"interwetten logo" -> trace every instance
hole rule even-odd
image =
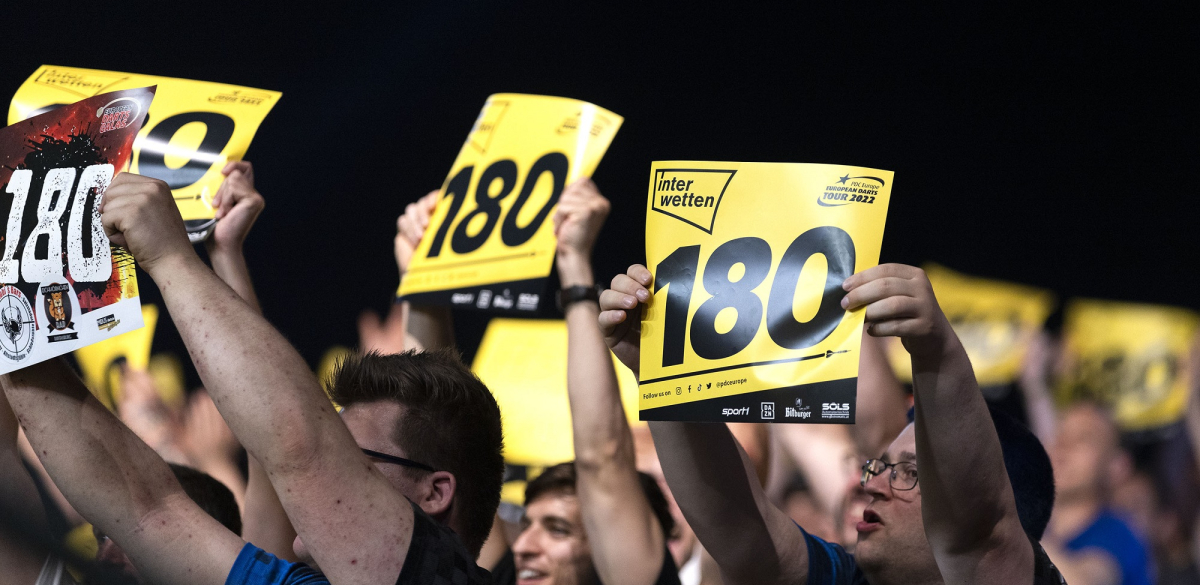
[[[653,190],[651,196],[651,209],[677,219],[695,227],[711,235],[716,214],[726,189],[737,170],[689,169],[660,169],[655,172]]]

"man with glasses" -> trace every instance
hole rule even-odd
[[[334,393],[347,407],[340,417],[304,361],[247,299],[248,278],[227,284],[200,261],[188,240],[169,188],[160,181],[121,172],[106,191],[101,211],[104,227],[114,244],[126,247],[156,282],[206,387],[233,432],[261,467],[299,536],[300,551],[319,564],[320,573],[305,565],[280,560],[221,526],[187,498],[165,463],[89,394],[72,370],[57,359],[0,376],[0,382],[34,447],[56,483],[80,513],[122,546],[142,575],[152,582],[187,584],[453,583],[487,583],[491,578],[473,562],[478,549],[498,503],[503,470],[499,409],[488,391],[452,354],[365,357],[363,367],[343,366]],[[253,223],[262,199],[244,185],[242,191],[217,195],[218,227],[234,218]],[[362,449],[420,463],[424,468],[399,465],[364,453]],[[249,168],[233,170],[246,177]]]
[[[869,335],[900,337],[913,360],[915,417],[879,458],[866,463],[861,481],[871,500],[857,526],[858,540],[853,557],[839,546],[808,535],[769,501],[753,475],[753,467],[724,425],[652,421],[651,428],[668,482],[688,522],[721,568],[725,583],[894,584],[1060,584],[1063,580],[1036,541],[1045,525],[1053,490],[1044,451],[1026,429],[1023,436],[990,412],[977,385],[967,356],[938,305],[926,275],[915,267],[884,264],[853,275],[842,284],[846,293],[841,305],[848,310],[864,310]],[[637,264],[613,280],[611,289],[602,293],[600,322],[610,348],[626,365],[638,371],[641,305],[653,302],[652,274]]]

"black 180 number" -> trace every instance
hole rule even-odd
[[[568,175],[569,161],[561,152],[551,152],[544,155],[533,163],[522,184],[516,200],[501,221],[501,201],[510,196],[516,188],[519,174],[516,163],[510,159],[502,159],[494,162],[483,171],[473,194],[476,207],[462,218],[450,238],[450,247],[457,254],[466,254],[477,250],[487,241],[497,224],[501,224],[501,240],[507,247],[515,247],[525,243],[534,236],[560,198]],[[426,257],[431,258],[439,256],[452,226],[456,221],[466,199],[475,168],[472,164],[463,168],[447,182],[443,197],[452,199],[451,207],[433,239]],[[548,200],[533,219],[525,226],[518,225],[518,216],[531,195],[542,174],[549,174],[552,181],[552,191]],[[486,217],[483,226],[476,234],[469,234],[468,225],[479,215]],[[499,181],[500,187],[496,194],[492,196],[492,184]]]
[[[815,345],[833,333],[845,314],[839,303],[844,293],[840,284],[855,271],[855,247],[851,236],[839,227],[825,226],[808,230],[795,239],[782,255],[765,307],[768,333],[773,341],[782,348],[796,350]],[[755,237],[742,237],[725,242],[714,250],[704,268],[702,280],[704,287],[712,296],[699,306],[691,320],[690,342],[695,354],[711,361],[727,358],[746,348],[758,333],[764,310],[763,302],[754,291],[769,274],[773,260],[771,247],[765,240]],[[685,349],[685,331],[699,261],[700,245],[679,247],[658,265],[655,280],[655,293],[667,287],[662,367],[683,364]],[[792,310],[800,273],[811,257],[817,254],[825,255],[828,271],[820,304],[815,316],[805,322],[798,321]],[[731,329],[723,333],[716,331],[717,314],[728,307],[736,310],[736,320]],[[737,281],[730,281],[730,271],[737,264],[744,265],[743,275]]]

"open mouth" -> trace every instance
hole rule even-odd
[[[883,522],[879,515],[869,508],[863,511],[863,520],[857,524],[856,528],[860,535],[872,532],[880,528],[883,524]]]

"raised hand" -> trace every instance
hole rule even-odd
[[[157,267],[173,259],[194,257],[195,253],[188,239],[182,218],[167,184],[161,180],[124,172],[116,174],[105,194],[100,207],[102,223],[111,244],[127,248],[142,268],[153,276]]]
[[[394,248],[395,256],[401,277],[405,274],[416,248],[428,227],[430,219],[440,197],[440,190],[435,190],[428,193],[417,201],[407,205],[404,213],[397,219],[397,233],[394,240]]]
[[[613,278],[610,290],[605,290],[600,296],[600,304],[601,312],[598,319],[608,347],[620,360],[636,374],[640,371],[639,357],[640,345],[640,322],[642,305],[650,302],[652,295],[649,290],[653,277],[645,266],[639,264],[630,266],[626,273]]]
[[[865,316],[868,334],[878,337],[899,336],[908,352],[915,357],[932,357],[943,352],[950,343],[957,344],[957,338],[937,302],[931,285],[924,271],[915,267],[897,264],[883,264],[855,274],[845,280],[842,287],[849,292],[842,300],[842,307],[849,310],[867,307]]]
[[[213,206],[216,210],[217,223],[209,244],[210,251],[240,251],[243,244],[253,224],[265,206],[265,198],[255,189],[253,167],[249,161],[231,161],[221,170],[225,178],[213,199]]]
[[[581,178],[567,186],[559,200],[553,222],[557,239],[557,256],[560,264],[564,262],[589,261],[597,237],[612,206],[589,178]]]

